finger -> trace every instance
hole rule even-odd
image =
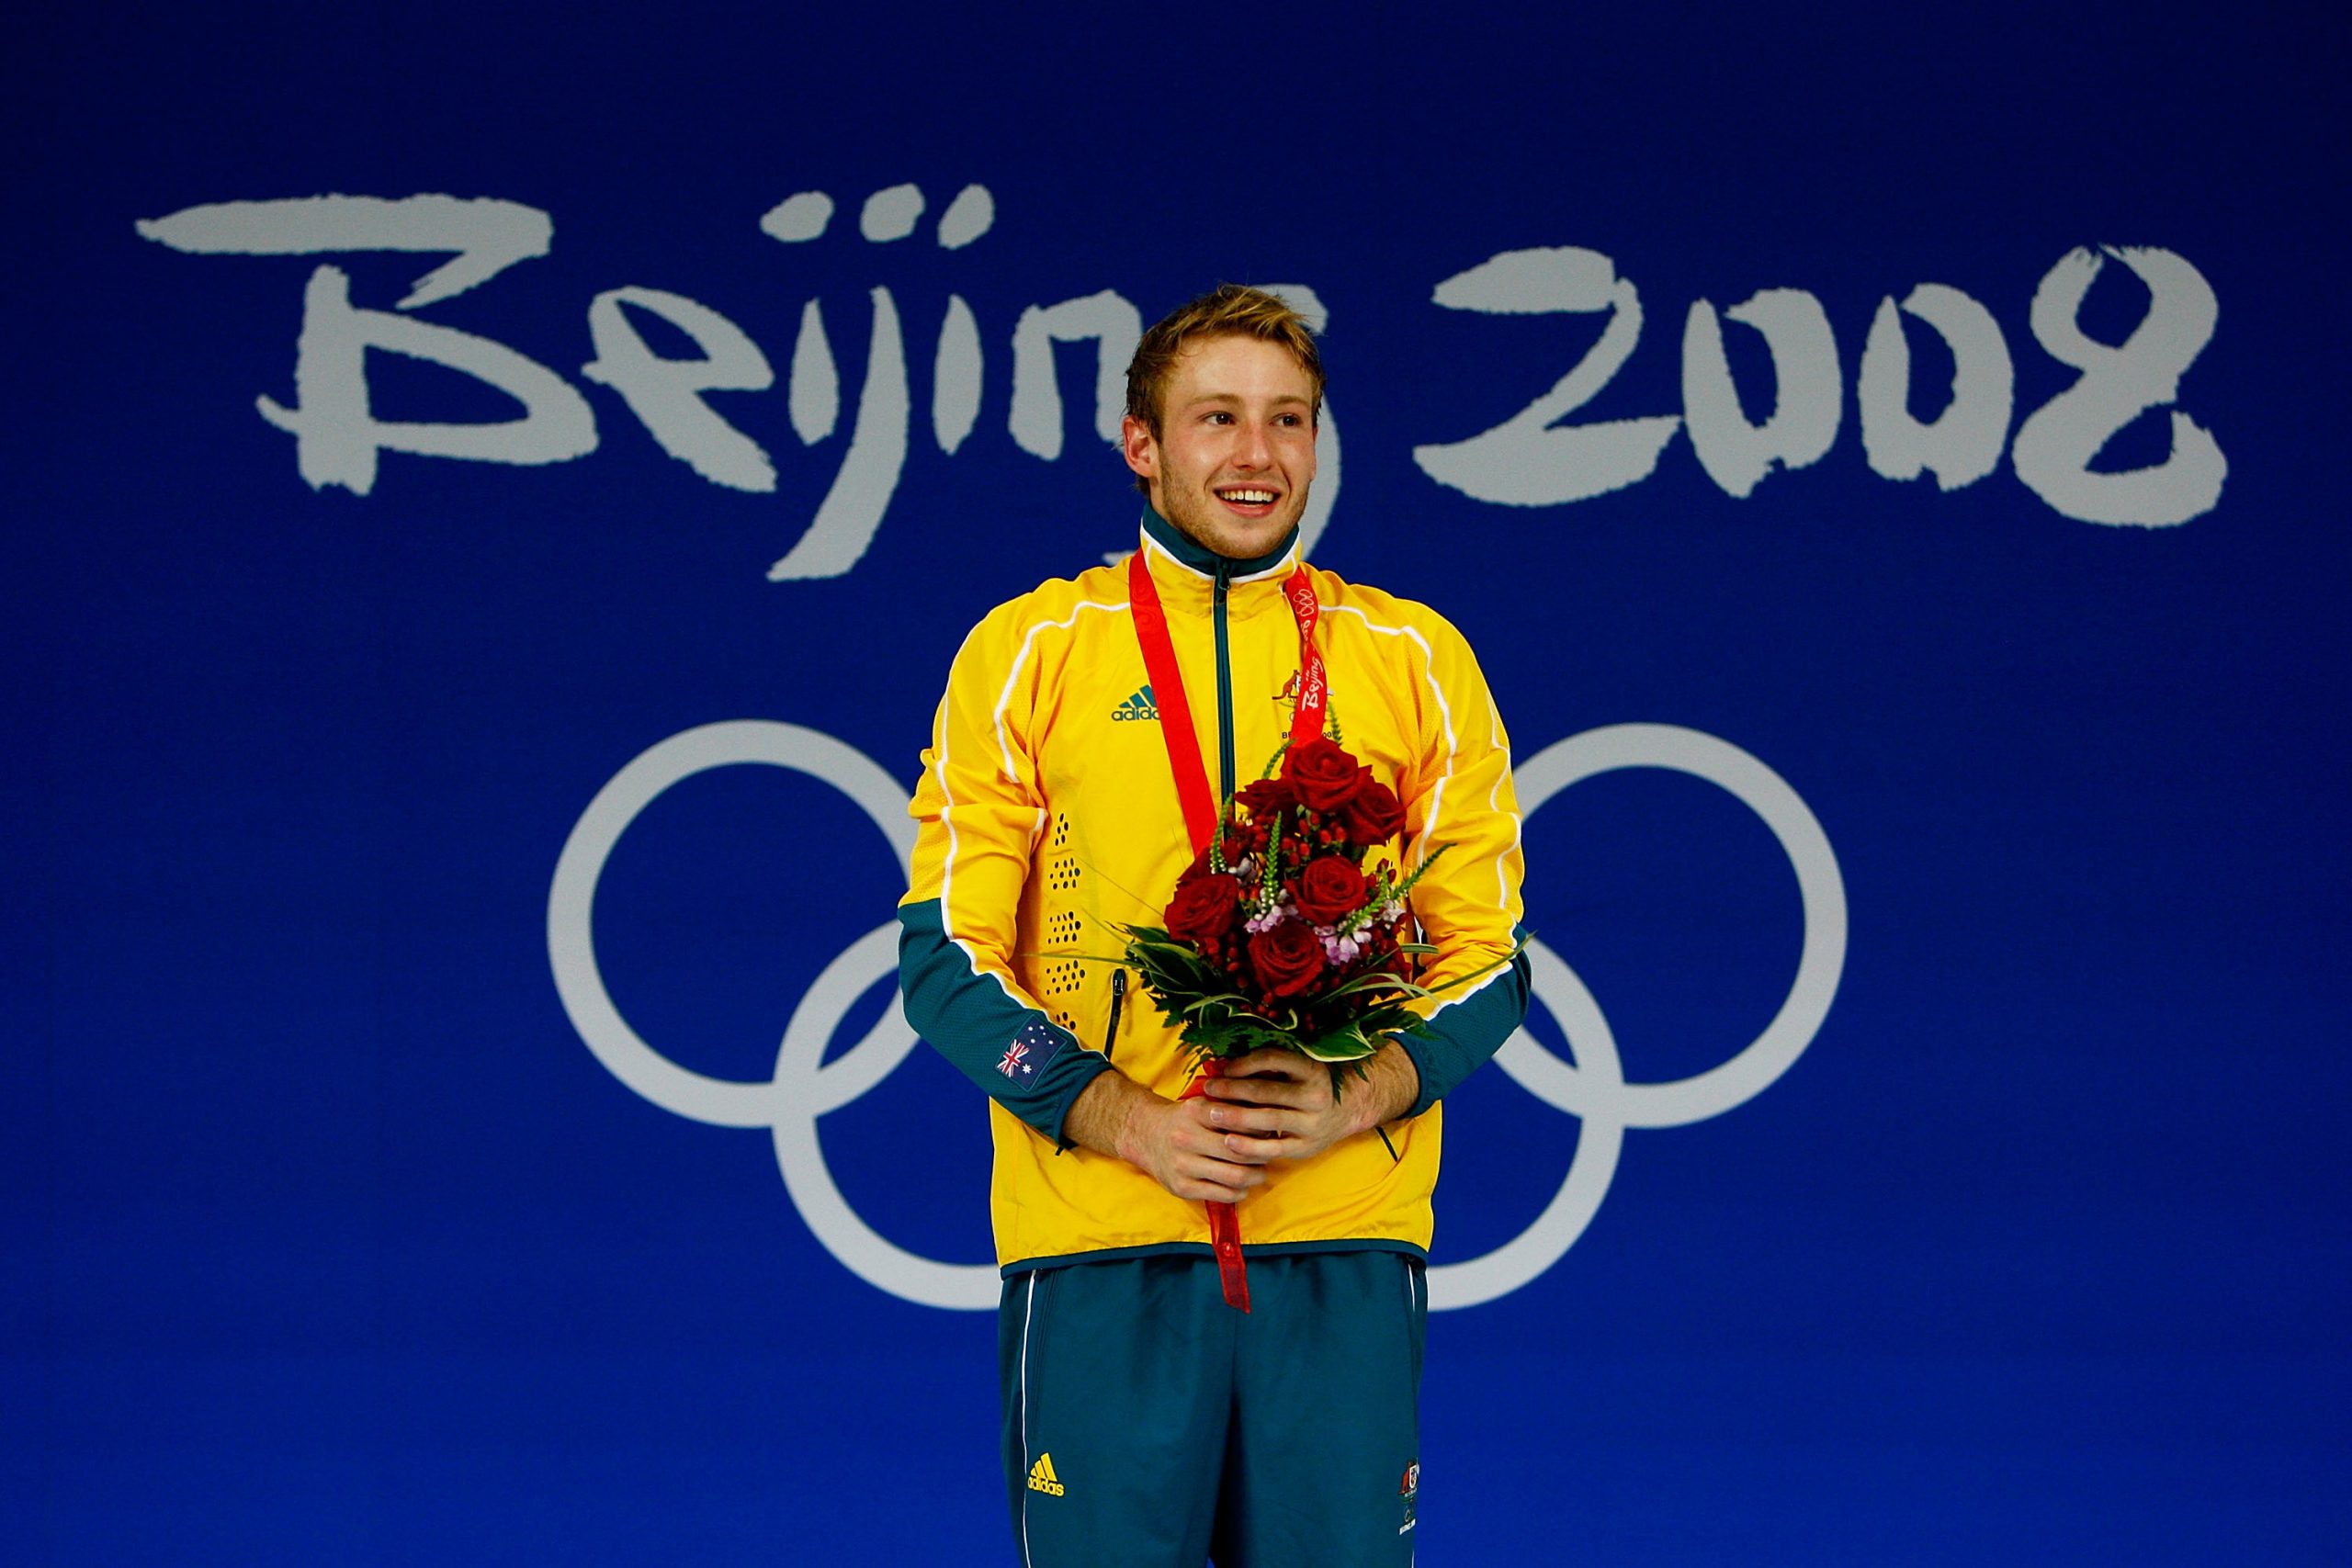
[[[1244,1103],[1215,1105],[1209,1109],[1207,1119],[1212,1128],[1228,1132],[1271,1134],[1284,1131],[1283,1122],[1285,1112],[1278,1108],[1259,1107]]]
[[[1303,1086],[1306,1079],[1294,1068],[1288,1071],[1225,1076],[1205,1081],[1204,1095],[1216,1099],[1247,1099],[1266,1094],[1292,1091]],[[1281,1053],[1285,1057],[1292,1054]]]
[[[1220,1145],[1218,1153],[1221,1157],[1253,1168],[1262,1167],[1274,1159],[1295,1156],[1300,1151],[1296,1142],[1279,1134],[1234,1134],[1227,1135]]]
[[[1259,1166],[1198,1156],[1176,1169],[1177,1182],[1170,1187],[1178,1195],[1207,1201],[1236,1202],[1265,1180],[1265,1173]]]
[[[1295,1150],[1282,1142],[1280,1132],[1270,1129],[1258,1134],[1214,1133],[1206,1135],[1206,1141],[1190,1146],[1199,1158],[1233,1163],[1252,1169]]]
[[[1263,1177],[1253,1168],[1263,1161],[1239,1159],[1228,1146],[1228,1134],[1221,1130],[1185,1128],[1170,1143],[1170,1168],[1183,1176],[1226,1182],[1238,1174],[1247,1175],[1253,1183]]]
[[[1304,1109],[1310,1103],[1311,1090],[1304,1086],[1275,1077],[1238,1081],[1216,1097],[1219,1107],[1254,1107],[1291,1110]]]
[[[1302,1152],[1296,1141],[1275,1134],[1260,1137],[1236,1134],[1228,1135],[1225,1141],[1225,1147],[1232,1158],[1253,1167],[1262,1166],[1279,1158],[1295,1157]]]
[[[1278,1047],[1262,1047],[1227,1062],[1222,1079],[1211,1079],[1211,1084],[1238,1077],[1272,1077],[1294,1080],[1303,1077],[1305,1069],[1311,1065],[1307,1058],[1296,1052]]]

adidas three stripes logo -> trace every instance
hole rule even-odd
[[[1114,721],[1141,721],[1157,722],[1159,716],[1155,697],[1149,685],[1146,684],[1113,710],[1111,716]]]

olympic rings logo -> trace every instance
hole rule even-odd
[[[854,1047],[827,1063],[824,1049],[849,1008],[879,979],[895,973],[898,925],[892,918],[858,939],[824,968],[792,1013],[768,1081],[718,1079],[682,1067],[642,1040],[621,1016],[603,984],[593,942],[592,905],[606,859],[636,816],[672,785],[708,769],[746,763],[786,767],[830,784],[866,811],[906,871],[915,839],[905,790],[867,756],[829,735],[787,723],[747,719],[696,727],[660,742],[627,764],[593,799],[565,842],[548,894],[548,950],[558,990],[571,1021],[596,1058],[629,1089],[673,1113],[718,1126],[769,1128],[786,1190],[817,1238],[849,1269],[881,1290],[920,1304],[967,1311],[994,1307],[1000,1288],[995,1266],[947,1264],[904,1250],[872,1230],[843,1199],[826,1165],[817,1122],[879,1084],[918,1043],[899,1008],[891,1006]],[[1439,1310],[1473,1305],[1509,1294],[1543,1274],[1574,1245],[1596,1213],[1614,1177],[1626,1129],[1681,1126],[1720,1115],[1761,1093],[1800,1057],[1826,1017],[1842,974],[1849,929],[1844,886],[1831,845],[1804,799],[1765,764],[1734,745],[1697,730],[1656,724],[1623,724],[1592,729],[1557,742],[1516,770],[1523,818],[1577,782],[1620,769],[1652,766],[1685,773],[1716,784],[1749,807],[1774,833],[1797,876],[1805,929],[1796,972],[1779,1011],[1756,1039],[1719,1066],[1676,1081],[1628,1082],[1606,1017],[1576,973],[1541,941],[1529,943],[1533,989],[1563,1031],[1574,1062],[1563,1061],[1521,1029],[1494,1060],[1527,1090],[1583,1123],[1571,1165],[1554,1198],[1519,1237],[1476,1258],[1429,1269],[1429,1303]]]

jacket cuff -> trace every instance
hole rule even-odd
[[[1000,1104],[1034,1129],[1058,1143],[1068,1111],[1085,1084],[1110,1063],[1084,1048],[1075,1035],[1019,998],[995,975],[979,972],[967,951],[945,934],[937,900],[923,900],[900,906],[900,981],[907,1020],[922,1037]]]
[[[1396,1036],[1419,1075],[1419,1095],[1404,1118],[1418,1117],[1436,1103],[1498,1050],[1523,1021],[1531,983],[1530,964],[1523,950],[1514,954],[1508,964],[1485,977],[1470,994],[1446,1002],[1418,1031]]]

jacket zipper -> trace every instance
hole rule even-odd
[[[1102,1053],[1107,1060],[1113,1057],[1126,984],[1126,971],[1123,968],[1114,971],[1112,978],[1112,997],[1108,1025],[1105,1032]]]
[[[1236,793],[1235,743],[1229,666],[1227,604],[1229,582],[1229,563],[1220,559],[1216,574],[1213,603],[1213,615],[1218,700],[1221,787],[1218,806]]]

